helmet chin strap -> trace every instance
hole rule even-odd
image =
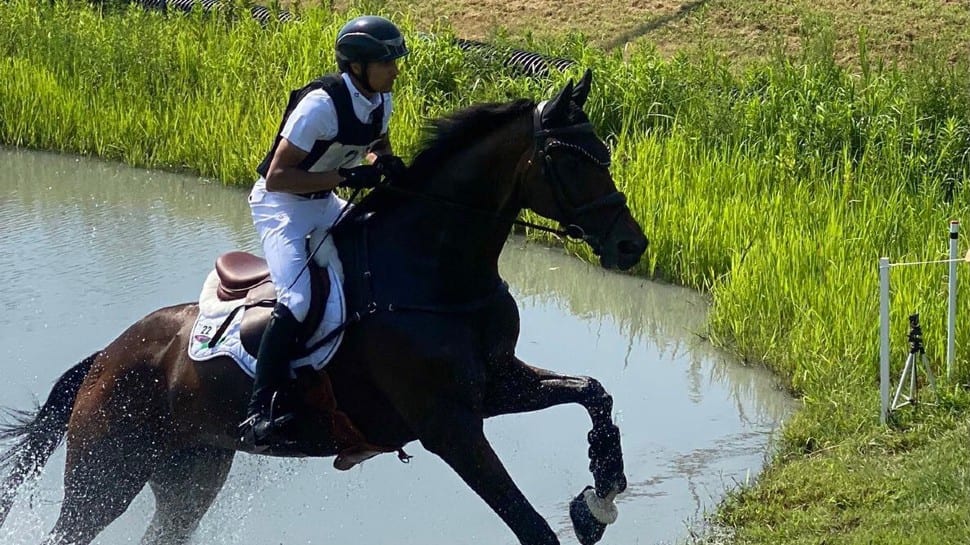
[[[368,62],[357,63],[361,66],[361,75],[357,76],[357,80],[361,83],[364,88],[364,90],[370,93],[376,93],[377,91],[371,86],[367,70]]]

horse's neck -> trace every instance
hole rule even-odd
[[[521,196],[515,193],[517,178],[522,170],[528,169],[533,136],[531,119],[525,116],[496,130],[488,137],[435,165],[429,177],[409,179],[400,192],[390,191],[373,193],[358,209],[358,213],[374,212],[379,219],[371,227],[374,254],[386,255],[399,275],[410,279],[417,297],[426,292],[430,299],[462,301],[493,292],[498,278],[498,259],[519,210]]]
[[[497,270],[498,258],[520,209],[516,187],[517,180],[526,164],[533,141],[531,116],[510,124],[493,133],[479,144],[451,158],[437,169],[439,173],[427,182],[424,192],[440,201],[436,204],[432,202],[426,203],[425,211],[432,214],[431,222],[425,222],[430,238],[445,246],[439,250],[447,252],[457,268],[464,268]]]

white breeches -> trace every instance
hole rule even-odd
[[[308,199],[287,193],[265,191],[265,182],[261,178],[250,193],[249,201],[255,227],[261,242],[272,280],[276,287],[278,302],[284,304],[298,320],[303,321],[307,318],[310,306],[310,273],[306,269],[308,256],[307,238],[312,232],[318,235],[326,232],[338,217],[346,201],[334,194],[327,198]],[[328,236],[328,245],[333,245]]]

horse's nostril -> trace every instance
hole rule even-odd
[[[628,240],[621,240],[617,245],[618,251],[623,254],[638,254],[642,253],[645,249],[646,245],[638,241]]]

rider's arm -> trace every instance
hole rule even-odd
[[[325,91],[314,91],[303,98],[289,116],[281,132],[281,138],[267,172],[266,179],[266,188],[270,191],[293,193],[308,193],[329,190],[337,186],[344,179],[336,171],[310,172],[297,167],[307,156],[317,140],[330,140],[336,137],[338,132],[337,114],[332,99]]]
[[[310,153],[301,149],[285,138],[282,138],[277,148],[268,170],[266,178],[266,188],[270,191],[293,193],[308,193],[333,189],[344,179],[337,171],[309,172],[298,168],[299,163]]]

